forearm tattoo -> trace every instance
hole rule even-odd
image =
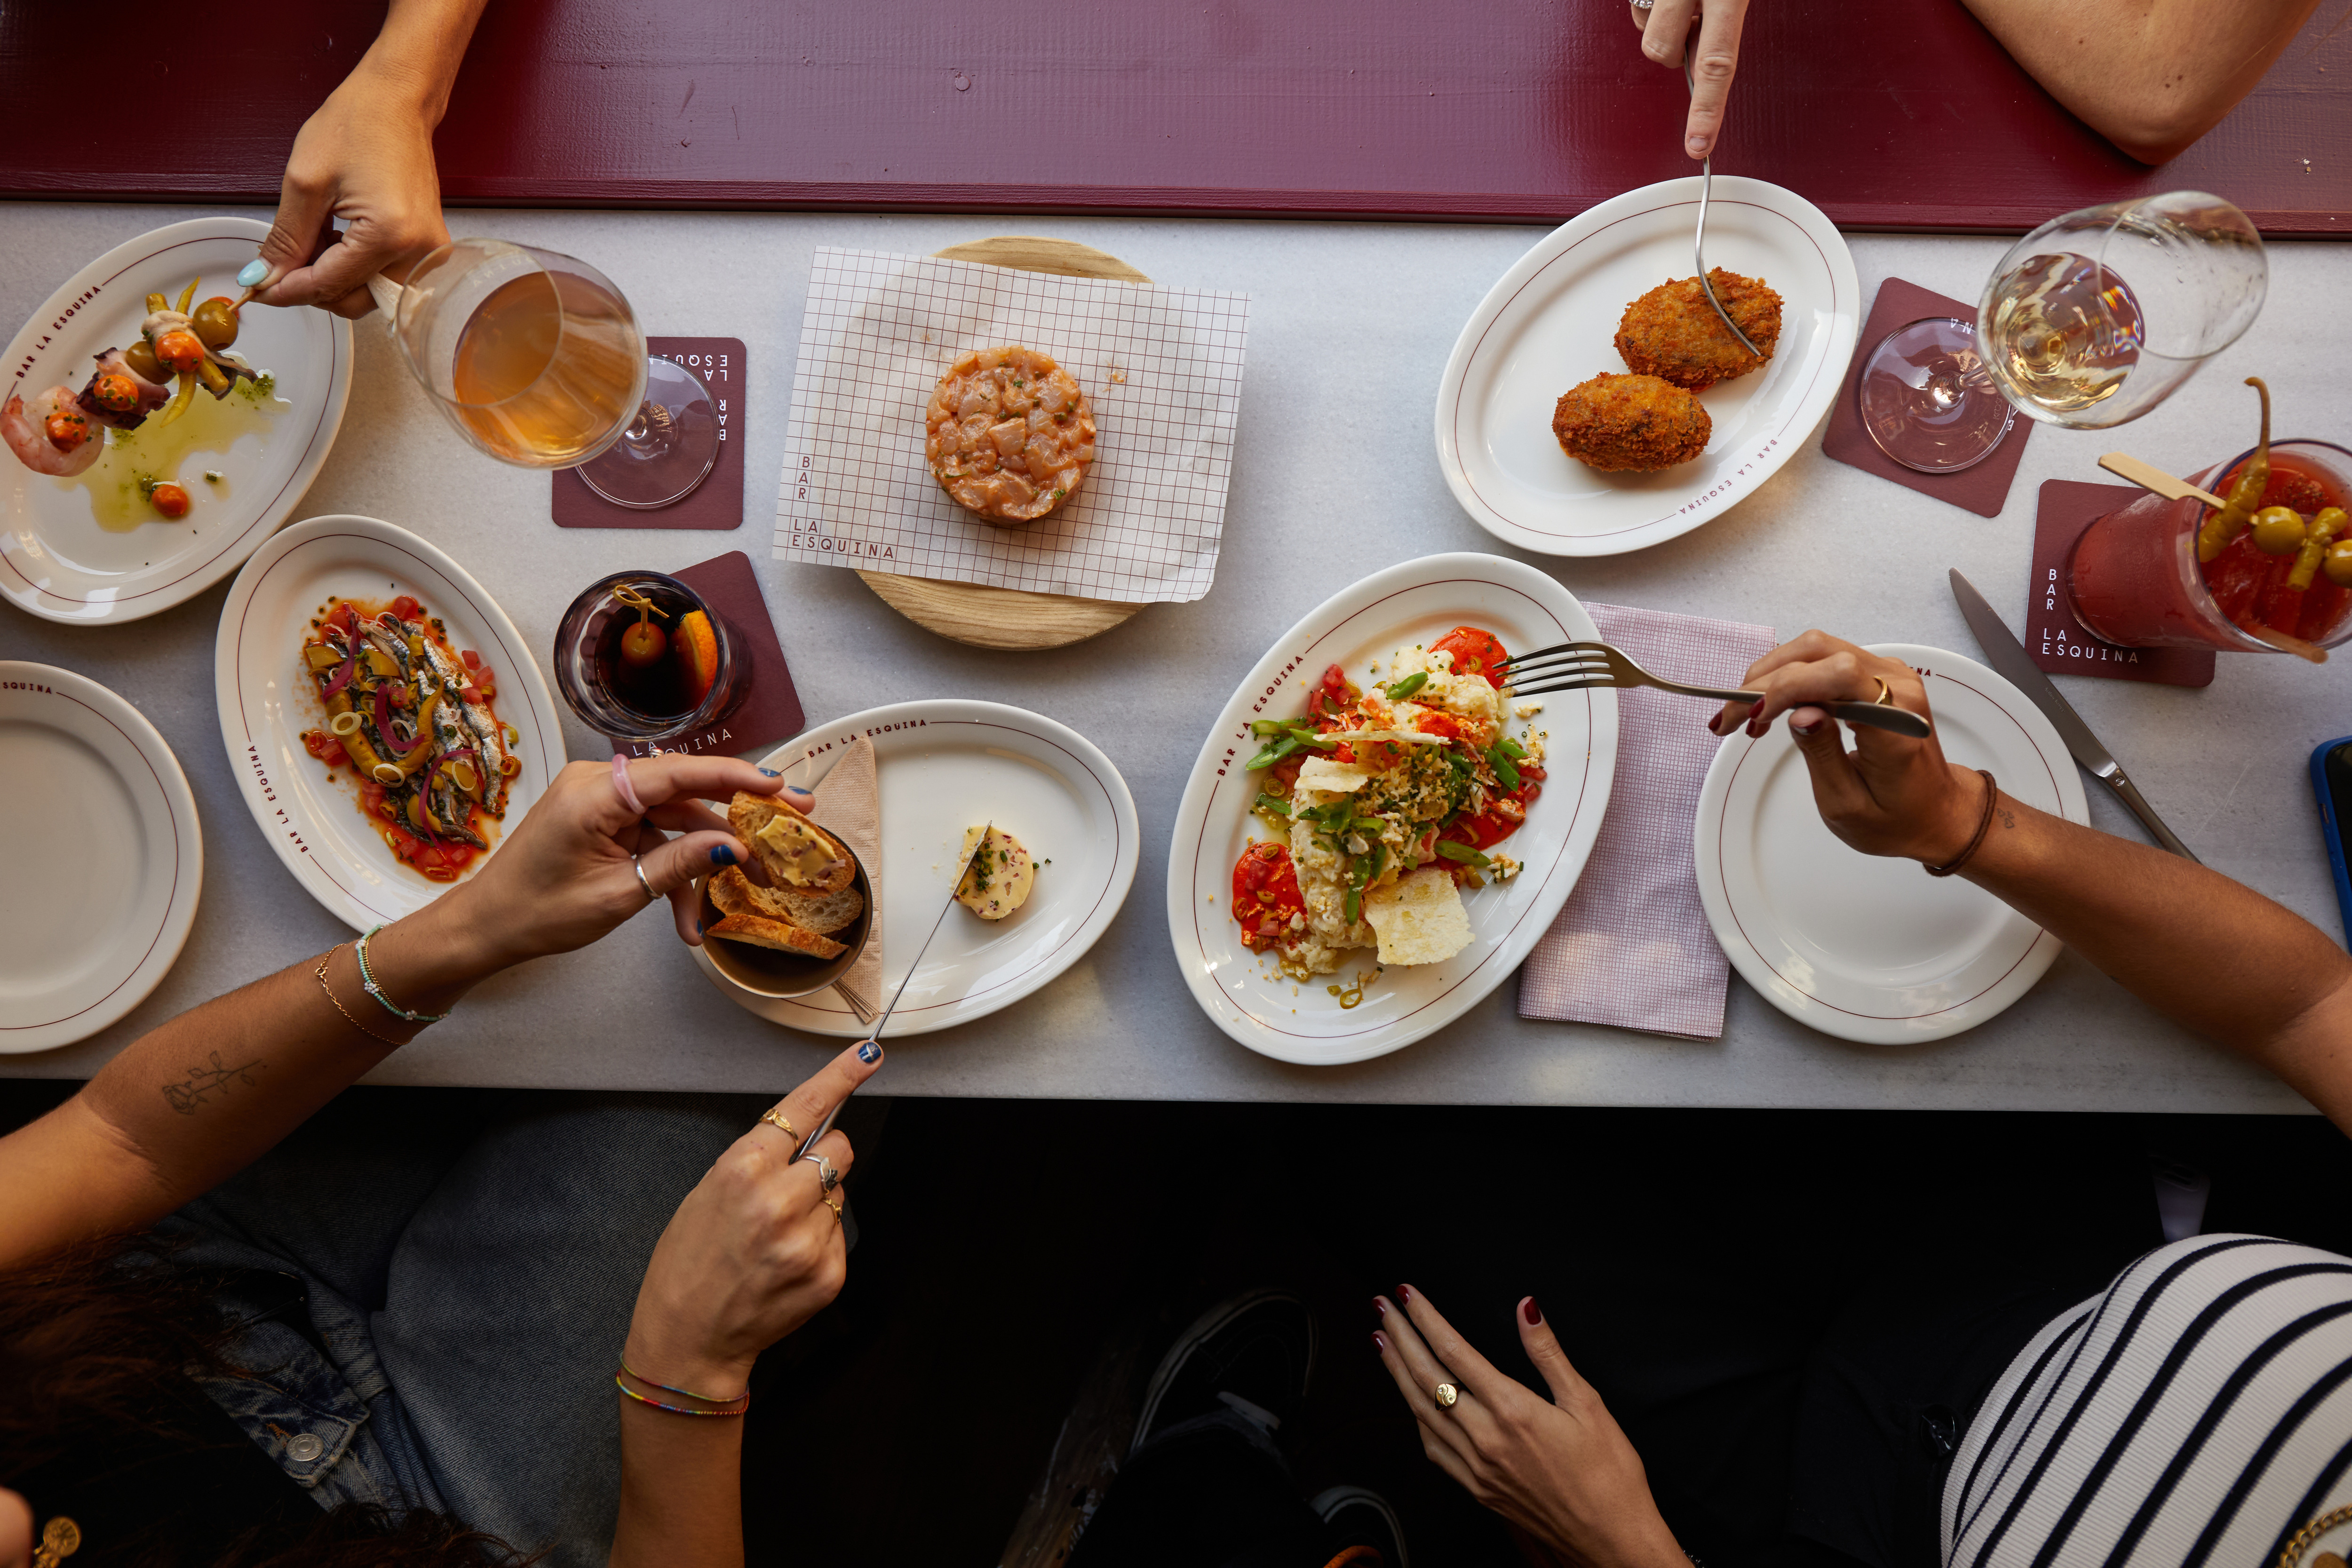
[[[186,1069],[189,1076],[182,1081],[163,1085],[160,1090],[172,1109],[184,1115],[192,1115],[217,1092],[224,1090],[232,1080],[254,1087],[257,1081],[251,1075],[252,1070],[267,1064],[257,1058],[235,1068],[225,1065],[218,1051],[213,1051],[208,1065],[192,1066]]]

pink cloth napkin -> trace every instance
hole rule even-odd
[[[1620,733],[1613,788],[1596,846],[1571,897],[1522,969],[1518,1005],[1522,1017],[1598,1024],[1696,1039],[1716,1038],[1722,1031],[1729,964],[1703,911],[1694,868],[1692,835],[1701,785],[1719,743],[1705,726],[1715,705],[1644,688],[1619,692]],[[1599,604],[1587,605],[1602,637],[1664,679],[1729,688],[1778,640],[1770,627]]]

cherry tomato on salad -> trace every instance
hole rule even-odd
[[[1457,674],[1484,676],[1491,686],[1498,688],[1505,684],[1505,678],[1495,672],[1495,667],[1509,658],[1504,647],[1493,634],[1483,629],[1466,626],[1454,628],[1432,646],[1431,652],[1445,652],[1453,655],[1453,669]]]
[[[77,411],[60,410],[49,415],[45,422],[45,434],[50,445],[60,452],[72,452],[82,447],[91,435],[86,416]]]
[[[168,520],[177,521],[187,517],[192,503],[187,491],[176,483],[157,484],[149,494],[150,503],[159,514]]]
[[[121,372],[108,372],[100,374],[94,380],[89,395],[102,407],[112,412],[124,412],[135,407],[139,400],[140,393],[131,377]]]
[[[163,367],[174,374],[192,374],[206,360],[206,352],[201,340],[193,332],[184,329],[175,329],[163,334],[153,344],[154,356]]]

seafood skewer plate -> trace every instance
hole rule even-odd
[[[1696,395],[1712,425],[1698,456],[1654,471],[1601,471],[1566,455],[1550,425],[1560,393],[1599,373],[1629,369],[1615,342],[1629,304],[1672,279],[1692,278],[1691,238],[1701,182],[1694,176],[1637,188],[1592,207],[1542,238],[1495,284],[1465,325],[1442,376],[1434,414],[1439,466],[1460,504],[1481,527],[1515,547],[1554,556],[1609,555],[1643,548],[1694,530],[1748,497],[1805,444],[1835,399],[1860,328],[1859,284],[1849,247],[1825,216],[1801,195],[1762,181],[1729,176],[1715,184],[1706,238],[1707,262],[1767,285],[1781,298],[1780,334],[1768,363]]]
[[[200,301],[239,293],[233,279],[268,232],[259,220],[222,215],[165,226],[116,247],[64,281],[19,329],[0,365],[0,423],[10,440],[0,455],[0,595],[36,616],[69,624],[137,620],[187,600],[234,573],[298,506],[331,449],[346,407],[352,359],[352,323],[319,310],[246,306],[224,353],[201,353],[209,375],[192,397],[172,395],[173,376],[149,357],[174,327],[214,324]],[[128,374],[124,353],[162,378]],[[58,399],[58,387],[103,402]],[[45,439],[56,420],[68,448]],[[172,302],[163,313],[152,309],[150,294]]]
[[[1514,652],[1599,636],[1586,609],[1549,574],[1521,562],[1466,552],[1401,563],[1341,589],[1281,637],[1240,683],[1206,738],[1178,808],[1169,852],[1166,910],[1177,963],[1202,1012],[1242,1045],[1273,1058],[1307,1065],[1341,1065],[1385,1054],[1416,1042],[1478,1005],[1524,961],[1568,900],[1596,840],[1613,782],[1618,734],[1616,692],[1599,689],[1533,699],[1509,727],[1539,732],[1547,778],[1516,830],[1502,842],[1517,867],[1463,898],[1469,940],[1440,961],[1379,964],[1370,947],[1350,949],[1337,971],[1303,976],[1276,952],[1250,942],[1234,918],[1238,863],[1250,845],[1270,837],[1256,805],[1272,770],[1249,768],[1265,740],[1264,726],[1298,713],[1332,668],[1367,689],[1396,674],[1398,649],[1437,648],[1456,627],[1477,626]],[[1412,696],[1410,677],[1388,689]]]
[[[356,931],[401,918],[474,873],[519,823],[566,760],[561,727],[543,673],[511,621],[475,579],[446,553],[408,531],[374,519],[338,515],[309,519],[273,536],[253,555],[228,591],[215,642],[216,704],[229,763],[257,825],[296,880]]]

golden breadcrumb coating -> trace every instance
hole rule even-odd
[[[1551,426],[1564,451],[1593,468],[1609,471],[1654,471],[1689,461],[1702,454],[1712,432],[1711,417],[1692,393],[1652,375],[1601,373],[1559,396]]]
[[[1629,369],[1696,392],[1758,369],[1772,356],[1780,331],[1782,301],[1766,283],[1715,268],[1707,275],[1724,308],[1761,353],[1754,355],[1742,347],[1709,304],[1696,276],[1667,282],[1646,292],[1626,308],[1614,342]]]

